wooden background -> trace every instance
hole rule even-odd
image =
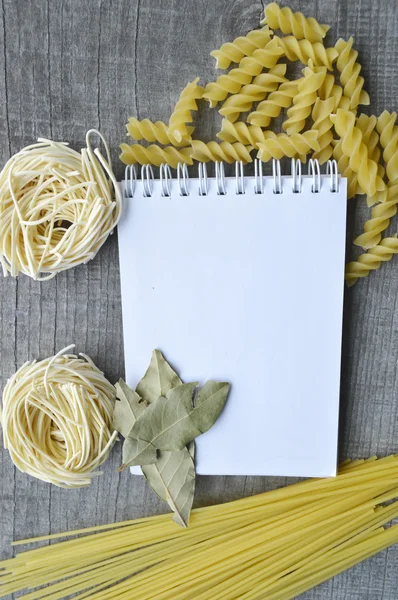
[[[214,63],[208,52],[257,26],[263,6],[261,0],[87,0],[83,2],[76,0],[0,0],[0,164],[39,136],[68,141],[78,150],[84,143],[85,133],[91,127],[99,128],[111,144],[118,177],[124,172],[117,158],[119,143],[125,140],[125,124],[129,115],[166,120],[183,86],[199,74],[203,83],[215,78]],[[117,243],[114,235],[91,263],[72,270],[42,284],[21,277],[0,279],[0,386],[27,359],[48,357],[70,343],[76,343],[77,350],[88,353],[113,383],[123,372],[123,345]],[[384,455],[398,450],[397,398],[398,262],[394,261],[346,292],[341,404],[340,455],[346,457]],[[121,457],[118,446],[104,467],[104,474],[87,490],[61,490],[17,472],[4,449],[0,454],[0,548],[2,558],[11,556],[11,540],[162,512],[164,508],[140,478],[115,473]],[[331,44],[339,37],[354,35],[374,113],[397,108],[398,76],[398,8],[396,0],[313,0],[306,2],[291,0],[289,5],[332,25],[328,38]],[[302,596],[308,600],[385,600],[398,598],[398,548],[392,548]],[[200,477],[195,504],[202,505],[237,498],[288,483],[283,478],[225,477]],[[348,236],[360,231],[368,211],[362,204],[350,201]],[[199,133],[205,141],[215,136],[219,122],[218,113],[204,110]],[[390,231],[397,231],[397,221]]]

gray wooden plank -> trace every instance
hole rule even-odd
[[[76,149],[84,145],[85,131],[98,126],[109,140],[117,174],[121,178],[124,168],[117,159],[119,142],[125,141],[125,122],[130,114],[166,120],[183,86],[199,74],[203,83],[217,76],[209,51],[257,26],[263,3],[246,0],[181,2],[162,0],[155,3],[148,0],[127,1],[93,0],[86,2],[1,0],[0,57],[0,162],[40,135],[69,141]],[[94,261],[41,284],[24,277],[0,279],[0,386],[26,359],[42,358],[75,341],[78,350],[88,353],[113,382],[123,374],[122,324],[116,236],[111,237]],[[397,379],[398,280],[396,260],[346,292],[345,306],[340,457],[397,452],[398,428],[396,401]],[[0,451],[0,556],[11,556],[10,540],[161,512],[165,509],[140,478],[115,473],[121,457],[118,446],[104,467],[104,474],[87,490],[60,490],[21,474],[14,469],[5,450]],[[361,0],[356,3],[339,0],[293,0],[287,4],[332,25],[328,38],[332,44],[337,37],[354,35],[372,103],[370,109],[377,114],[385,108],[393,110],[397,102],[398,11],[395,0]],[[398,548],[392,548],[302,596],[307,599],[386,600],[397,598]],[[203,505],[237,498],[290,483],[286,478],[200,477],[195,504]],[[203,106],[198,115],[198,137],[212,140],[221,122],[218,113]],[[362,203],[350,202],[350,237],[359,232],[369,211]],[[393,234],[397,229],[395,220],[390,229]]]

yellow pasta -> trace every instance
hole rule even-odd
[[[222,75],[214,82],[209,83],[206,87],[203,97],[209,101],[211,107],[216,106],[218,102],[224,100],[230,93],[235,94],[239,92],[243,86],[251,83],[253,78],[261,73],[264,68],[270,69],[275,66],[283,51],[279,46],[277,40],[273,39],[267,44],[264,49],[256,49],[251,56],[244,57],[241,61],[238,68],[232,69],[227,75]]]
[[[203,162],[216,161],[223,161],[229,163],[240,161],[247,163],[253,161],[249,153],[254,149],[250,146],[246,146],[238,142],[233,144],[227,142],[223,142],[219,144],[213,141],[207,143],[197,140],[192,140],[192,153],[191,155],[192,159]]]
[[[335,103],[335,97],[329,97],[328,99],[324,100],[317,98],[312,111],[313,124],[312,129],[318,131],[318,138],[319,150],[313,156],[314,159],[318,159],[320,164],[323,164],[329,160],[333,153],[333,145],[332,147],[333,136],[331,129],[333,125],[329,115],[334,111]]]
[[[369,95],[364,89],[364,80],[352,37],[347,40],[339,39],[333,47],[325,47],[324,39],[329,27],[286,7],[282,8],[274,2],[265,6],[263,28],[239,37],[212,52],[219,68],[228,68],[232,62],[239,66],[206,85],[203,95],[212,108],[222,101],[219,111],[223,118],[221,130],[217,135],[222,141],[205,143],[195,140],[191,142],[190,112],[179,115],[183,131],[174,133],[161,122],[130,120],[128,131],[135,138],[157,143],[185,146],[180,149],[123,145],[122,158],[125,162],[160,165],[163,161],[175,167],[179,161],[191,164],[195,160],[251,161],[250,152],[256,148],[262,160],[294,156],[305,161],[308,152],[323,165],[333,157],[338,163],[339,173],[348,180],[348,196],[365,195],[368,206],[373,208],[371,218],[365,223],[364,232],[355,239],[355,243],[366,249],[378,248],[383,234],[398,210],[395,182],[398,178],[398,127],[395,123],[396,113],[383,112],[379,117],[357,114],[359,105],[370,103]],[[292,81],[286,80],[286,64],[277,64],[284,57],[293,62],[299,60],[306,66],[300,79]],[[286,134],[277,134],[267,130],[272,119],[278,118],[284,109],[288,114],[281,127]],[[280,29],[284,36],[278,38],[273,29]],[[381,145],[386,168],[381,164]],[[309,117],[312,122],[311,129],[306,131]],[[333,75],[335,66],[339,74]]]
[[[204,88],[198,85],[199,77],[188,84],[181,93],[173,112],[169,120],[167,131],[168,135],[175,139],[177,143],[181,143],[184,140],[190,140],[192,130],[187,124],[192,122],[192,119],[191,111],[196,111],[198,108],[197,100],[202,98],[204,92]]]
[[[273,135],[273,132],[269,131],[263,131],[262,127],[251,125],[253,126],[249,126],[244,122],[240,121],[235,123],[232,123],[226,119],[222,119],[221,131],[216,135],[225,142],[235,143],[233,142],[240,142],[241,144],[256,147],[257,143],[264,141],[265,137]]]
[[[388,111],[384,111],[377,120],[377,130],[380,135],[380,143],[383,149],[383,158],[386,164],[386,171],[388,179],[392,182],[398,178],[398,128],[395,124],[397,115],[394,113],[389,113]]]
[[[305,39],[313,43],[322,41],[330,27],[329,25],[319,24],[313,17],[307,18],[300,12],[293,12],[290,8],[286,7],[281,8],[276,2],[272,2],[265,7],[264,14],[264,19],[260,24],[268,24],[273,29],[279,29],[285,34],[292,34],[298,39]]]
[[[167,515],[163,515],[47,536],[33,540],[21,540],[18,544],[62,538],[56,543],[19,553],[14,558],[0,563],[0,589],[3,596],[25,590],[34,590],[25,597],[31,600],[42,597],[44,589],[47,600],[57,600],[74,595],[95,600],[129,600],[133,598],[164,600],[208,600],[213,597],[222,600],[259,600],[289,600],[343,570],[398,541],[398,525],[386,526],[397,516],[398,456],[391,456],[381,459],[346,461],[341,465],[338,477],[310,480],[232,502],[193,510],[189,530],[177,529]]]
[[[355,126],[355,116],[350,112],[338,109],[336,114],[331,116],[332,121],[337,134],[341,137],[341,147],[343,154],[349,158],[349,166],[354,172],[358,174],[358,182],[364,192],[372,197],[376,192],[385,190],[385,185],[383,181],[377,174],[377,163],[369,158],[367,146],[363,143],[363,136],[361,130]]]
[[[161,121],[154,122],[146,118],[141,121],[131,116],[126,127],[128,135],[135,140],[144,140],[151,143],[156,142],[166,145],[172,144],[178,146],[189,145],[190,141],[189,138],[193,131],[193,127],[187,127],[188,138],[177,141],[173,135],[172,137],[167,133],[168,125]]]
[[[349,262],[346,266],[345,278],[348,286],[354,285],[359,278],[363,278],[368,276],[370,272],[378,269],[382,263],[391,260],[394,255],[398,253],[398,238],[396,236],[382,239],[378,245],[370,249],[365,253],[359,256],[356,261]]]
[[[256,144],[259,150],[257,157],[263,161],[268,161],[273,158],[280,159],[284,156],[292,157],[300,156],[303,161],[305,157],[311,150],[319,151],[320,148],[317,140],[318,136],[318,132],[314,131],[307,131],[303,134],[295,133],[291,135],[283,134],[275,134],[272,132],[266,132],[269,134],[263,142]]]
[[[240,36],[236,38],[231,42],[224,43],[220,48],[211,52],[210,55],[216,59],[216,68],[221,69],[227,69],[231,63],[239,63],[243,57],[252,55],[255,50],[259,48],[264,48],[270,40],[272,33],[267,25],[259,30],[250,31],[246,36]]]
[[[128,165],[137,163],[141,165],[150,164],[158,167],[162,164],[166,164],[175,169],[179,163],[184,163],[190,165],[194,164],[191,155],[191,147],[178,149],[171,146],[163,148],[156,145],[152,145],[145,147],[138,144],[129,145],[124,143],[120,145],[122,152],[119,159],[124,163]]]
[[[372,208],[371,218],[364,224],[364,232],[354,240],[354,244],[363,248],[366,249],[372,248],[379,244],[382,238],[382,233],[387,229],[390,224],[391,218],[396,215],[397,211],[398,197],[398,181],[390,182],[387,186],[387,200],[377,204]]]
[[[305,39],[299,40],[293,36],[288,36],[281,38],[276,38],[286,57],[291,61],[295,61],[300,60],[304,65],[308,65],[310,59],[315,66],[324,66],[329,70],[333,70],[333,64],[338,56],[338,52],[336,48],[325,48],[323,44],[318,42],[312,43]]]
[[[38,281],[50,279],[60,272],[91,260],[102,246],[117,224],[121,214],[122,200],[120,188],[112,171],[109,148],[100,133],[92,129],[86,136],[87,147],[78,152],[68,147],[67,143],[39,139],[37,143],[24,148],[9,159],[0,174],[0,262],[4,275],[17,276],[20,272]],[[103,141],[107,159],[97,149],[93,149],[90,139],[94,133]]]
[[[368,154],[370,159],[377,163],[377,171],[378,177],[382,179],[385,174],[385,170],[381,163],[379,162],[381,154],[379,143],[379,136],[376,129],[377,123],[377,118],[373,115],[369,116],[361,113],[356,120],[356,125],[362,132],[363,137],[362,140],[368,150]],[[379,190],[372,196],[367,196],[366,200],[369,207],[373,206],[376,202],[385,202],[387,198],[387,190],[384,185],[384,188]],[[358,184],[357,194],[365,194]]]
[[[273,92],[277,89],[279,84],[287,81],[284,76],[286,72],[286,65],[282,64],[278,64],[266,73],[263,73],[254,78],[253,83],[242,87],[240,93],[229,96],[224,102],[221,109],[219,111],[222,116],[227,117],[232,123],[239,117],[240,113],[249,111],[252,107],[253,103],[263,100],[269,92]]]
[[[376,124],[376,118],[361,114],[356,121],[356,126],[362,133],[362,142],[367,146],[369,158],[376,162],[380,159],[380,151],[378,147],[378,137],[374,131]],[[342,176],[348,178],[348,198],[351,198],[357,194],[364,194],[358,183],[358,175],[349,167],[350,157],[344,154],[342,147],[342,140],[340,139],[336,144],[333,153],[333,157],[338,161],[338,169]],[[367,196],[368,205],[371,206],[376,202],[385,200],[386,189],[381,190],[383,191],[379,191],[371,197]],[[383,166],[378,163],[377,168],[378,176],[382,178],[384,174]]]
[[[344,95],[350,97],[350,108],[355,108],[360,104],[366,105],[370,104],[370,99],[368,93],[362,89],[364,84],[364,78],[359,75],[361,67],[357,61],[358,52],[352,48],[353,44],[353,39],[352,37],[347,41],[340,39],[336,42],[335,47],[339,53],[336,64],[337,68],[340,73],[340,80],[344,88]]]
[[[268,98],[260,103],[255,110],[248,115],[247,120],[248,124],[256,125],[265,128],[270,124],[272,118],[277,118],[280,114],[282,109],[291,106],[293,99],[297,93],[300,80],[295,81],[291,81],[281,84],[278,90],[270,94]]]
[[[350,110],[350,98],[343,95],[343,89],[340,85],[335,83],[335,77],[331,74],[328,73],[325,78],[324,82],[320,87],[318,91],[319,98],[322,100],[326,100],[330,98],[334,98],[334,108],[332,112],[338,108],[342,108],[345,110]],[[352,111],[355,109],[351,109]]]
[[[312,109],[317,97],[317,91],[322,84],[326,76],[326,68],[317,68],[316,72],[313,68],[306,67],[303,71],[304,76],[298,84],[297,93],[293,98],[293,106],[287,110],[287,115],[288,119],[282,124],[283,129],[290,135],[294,133],[298,133],[302,131],[306,124],[306,120],[311,113]]]
[[[3,432],[4,446],[9,452],[12,460],[18,469],[32,476],[60,487],[79,487],[89,485],[93,476],[98,475],[95,471],[107,458],[117,436],[111,427],[115,397],[115,388],[105,378],[103,374],[87,356],[80,357],[66,353],[74,347],[70,346],[52,357],[40,361],[26,362],[8,381],[4,389],[0,416]]]

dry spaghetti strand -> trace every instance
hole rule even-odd
[[[166,515],[76,531],[47,538],[77,536],[54,544],[23,552],[12,559],[0,563],[0,590],[2,594],[25,591],[24,599],[33,600],[43,597],[43,585],[47,600],[60,600],[75,594],[80,598],[103,600],[139,598],[143,600],[187,600],[193,597],[198,600],[222,600],[271,598],[275,600],[288,600],[398,541],[398,526],[383,529],[398,514],[398,456],[394,455],[381,459],[346,461],[341,465],[337,478],[311,480],[233,502],[194,510],[189,529],[183,530],[175,526]]]

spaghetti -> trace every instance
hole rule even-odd
[[[233,502],[193,510],[189,529],[176,528],[167,515],[145,518],[17,542],[27,543],[73,536],[69,540],[21,553],[14,558],[0,563],[0,589],[3,595],[30,589],[23,597],[32,600],[45,596],[49,600],[65,598],[75,593],[80,598],[102,600],[139,598],[143,600],[230,600],[238,598],[242,600],[288,600],[398,541],[398,526],[382,527],[398,515],[398,503],[392,501],[398,494],[398,455],[377,460],[373,458],[342,463],[337,478],[307,481]]]

